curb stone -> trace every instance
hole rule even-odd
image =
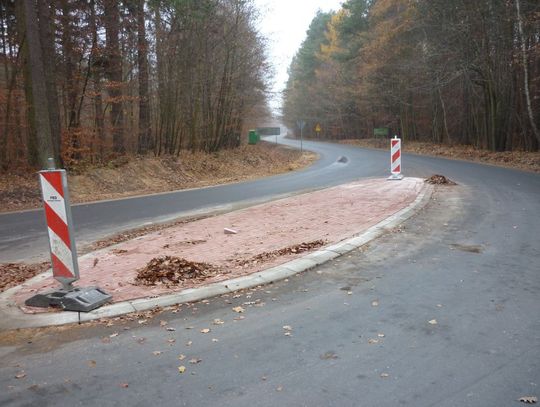
[[[143,298],[106,305],[88,313],[68,311],[38,314],[25,314],[15,305],[9,302],[8,298],[18,290],[21,286],[13,287],[0,294],[0,331],[4,331],[22,328],[33,328],[85,322],[137,312],[149,310],[158,307],[165,307],[183,303],[194,302],[224,294],[276,282],[313,268],[345,254],[362,246],[379,237],[393,228],[406,221],[426,205],[430,198],[434,189],[432,185],[425,184],[415,200],[410,204],[377,224],[369,228],[359,235],[331,245],[284,264],[245,276],[210,284],[202,287],[187,289],[180,292],[161,296],[154,298]],[[50,270],[27,281],[29,282],[40,281],[50,276]]]

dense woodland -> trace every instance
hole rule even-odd
[[[533,0],[347,0],[337,13],[320,13],[313,19],[306,38],[290,67],[290,75],[284,98],[284,118],[292,129],[297,120],[306,120],[304,134],[315,136],[314,129],[318,122],[322,128],[321,137],[332,138],[371,137],[374,127],[388,127],[405,139],[445,143],[463,143],[494,151],[509,150],[539,150],[540,139],[540,1]]]
[[[68,166],[80,162],[104,162],[126,154],[178,154],[182,149],[211,152],[238,145],[248,118],[266,108],[265,97],[269,67],[265,58],[264,41],[255,29],[256,11],[251,0],[0,0],[0,169],[5,169],[28,164],[36,168],[43,167],[47,157],[55,157],[57,164]]]

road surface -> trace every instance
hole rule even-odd
[[[426,208],[400,228],[362,249],[293,278],[240,295],[218,298],[149,317],[141,316],[133,321],[68,329],[0,335],[0,406],[52,405],[209,406],[500,406],[519,405],[518,397],[540,395],[540,247],[538,240],[540,201],[540,175],[470,163],[417,156],[404,156],[405,175],[425,176],[440,172],[461,184],[456,187],[440,188]],[[348,170],[366,168],[366,175],[384,175],[380,152],[305,142],[306,148],[324,150],[327,164],[335,160],[335,154],[349,157]],[[243,306],[245,313],[233,312],[235,306]],[[286,177],[278,177],[273,180],[287,184]],[[178,366],[185,366],[185,373],[179,373]],[[322,171],[329,166],[316,165]]]

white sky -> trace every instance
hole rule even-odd
[[[288,77],[287,71],[292,59],[306,36],[306,32],[318,9],[324,11],[339,10],[343,0],[254,0],[261,13],[260,31],[269,39],[269,56],[275,71],[275,83],[272,90],[277,94],[271,104],[274,111],[278,110],[281,105],[281,97],[280,93],[284,88]]]

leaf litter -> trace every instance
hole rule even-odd
[[[289,255],[294,254],[298,254],[318,248],[323,246],[328,243],[323,240],[314,240],[316,241],[305,242],[269,252],[264,252],[256,255],[248,259],[240,259],[235,261],[236,264],[241,267],[245,267],[259,263],[268,261],[273,259],[277,257]]]
[[[538,402],[538,398],[535,396],[525,396],[519,398],[518,401],[527,404],[534,404]]]
[[[182,283],[188,280],[193,281],[201,281],[214,276],[219,273],[219,267],[206,263],[201,263],[189,261],[185,259],[173,256],[161,256],[151,259],[144,268],[138,270],[135,280],[135,285],[143,285],[152,286],[162,284],[168,287]]]
[[[435,174],[425,180],[426,183],[434,185],[457,185],[455,182],[442,175],[436,174]]]

